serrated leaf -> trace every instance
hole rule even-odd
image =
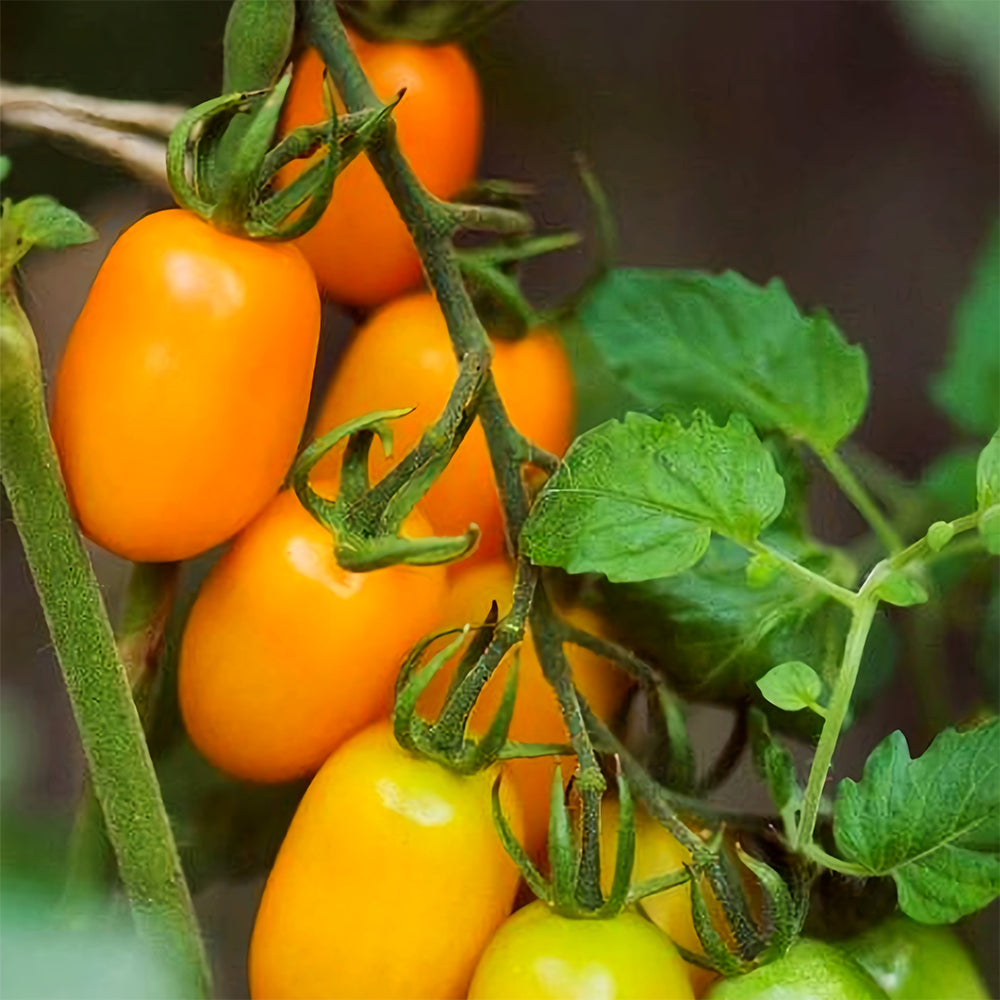
[[[944,369],[931,383],[931,395],[937,405],[961,428],[973,434],[983,436],[993,433],[1000,422],[1000,258],[1000,224],[993,230],[975,265],[971,283],[957,309],[952,324],[951,342]]]
[[[691,271],[622,269],[610,272],[592,291],[581,308],[582,326],[616,379],[648,409],[667,409],[684,415],[701,406],[720,419],[732,412],[744,412],[761,431],[775,429],[804,440],[819,452],[829,452],[856,427],[866,407],[868,391],[867,360],[861,348],[849,345],[825,312],[803,317],[779,279],[761,287],[732,272],[715,276]]]
[[[978,510],[983,511],[990,507],[1000,503],[1000,430],[997,430],[981,453],[978,460],[976,475]]]
[[[699,562],[713,532],[748,543],[782,511],[785,486],[770,456],[746,419],[736,413],[720,428],[699,412],[687,428],[672,416],[661,420],[632,412],[622,422],[610,421],[578,437],[538,497],[520,536],[521,549],[538,565],[558,566],[572,573],[599,572],[614,581],[633,581],[673,575]]]
[[[844,857],[865,867],[872,875],[891,875],[896,882],[900,906],[911,917],[925,923],[950,923],[986,905],[1000,893],[1000,721],[995,719],[968,731],[946,730],[939,734],[925,753],[912,761],[904,735],[896,730],[869,755],[860,783],[846,778],[838,786],[834,812],[834,836]]]
[[[901,570],[892,570],[875,590],[875,595],[881,600],[893,605],[901,607],[907,607],[925,603],[929,598],[927,590],[916,580]]]
[[[800,661],[788,661],[774,667],[757,681],[757,686],[768,702],[786,711],[794,712],[806,708],[812,708],[818,704],[823,685],[819,675],[807,664]]]

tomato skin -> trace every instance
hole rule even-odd
[[[433,625],[444,593],[445,573],[441,567],[394,566],[362,574],[348,573],[335,563],[331,534],[304,509],[292,491],[284,491],[240,534],[203,583],[187,623],[180,653],[179,694],[183,718],[192,741],[213,764],[238,777],[263,783],[287,780],[314,772],[344,739],[390,711],[397,672],[409,648]],[[406,527],[416,535],[428,531],[418,514]]]
[[[463,51],[455,44],[429,46],[406,42],[369,42],[352,35],[351,40],[360,62],[379,98],[389,102],[404,86],[407,91],[394,113],[400,147],[419,179],[432,194],[450,200],[475,177],[482,136],[482,100],[477,76]],[[413,241],[371,164],[362,154],[336,180],[332,200],[317,225],[297,241],[315,271],[320,287],[334,300],[355,306],[372,306],[386,301],[420,282],[421,266]],[[315,50],[307,49],[296,63],[282,121],[283,132],[325,119],[322,94],[323,62]],[[307,166],[302,160],[282,171],[282,182],[289,183]]]
[[[956,935],[948,928],[920,924],[903,916],[897,916],[846,942],[840,943],[841,948],[869,972],[892,1000],[987,1000],[989,994],[970,956]]]
[[[568,743],[568,735],[555,694],[546,680],[528,628],[519,649],[520,667],[517,698],[509,732],[510,739],[525,742]],[[514,573],[503,558],[485,563],[471,566],[451,576],[449,591],[438,620],[442,629],[484,621],[492,600],[496,600],[501,616],[510,609]],[[518,790],[525,812],[525,847],[534,857],[541,854],[547,838],[552,783],[556,757],[508,760],[508,772]],[[585,649],[567,645],[566,652],[578,686],[598,716],[609,720],[620,707],[631,684],[628,678],[611,663]],[[514,660],[513,652],[502,661],[479,697],[470,719],[472,731],[481,734],[493,719],[501,701],[505,679]],[[454,661],[436,676],[417,705],[421,713],[432,718],[442,707],[454,669]],[[597,616],[585,609],[574,608],[562,613],[574,624],[598,635],[602,626]],[[562,759],[564,780],[568,781],[572,774],[574,758]]]
[[[256,1000],[304,1000],[308,998],[463,998],[478,956],[513,904],[519,874],[500,844],[491,820],[491,791],[496,769],[464,777],[401,750],[385,722],[365,729],[334,753],[310,785],[292,822],[267,883],[254,928],[249,955],[250,992]],[[505,780],[500,787],[505,810],[516,830],[520,828],[519,803]]]
[[[713,1000],[887,1000],[886,994],[864,969],[840,950],[818,941],[803,939],[794,944],[784,957],[744,975],[720,981],[708,995]]]
[[[355,334],[328,389],[317,421],[316,436],[358,415],[380,409],[416,406],[415,412],[393,422],[395,456],[401,457],[444,409],[457,374],[457,365],[440,308],[431,295],[421,292],[397,299],[375,312]],[[575,416],[572,374],[565,351],[554,332],[541,328],[520,341],[495,341],[492,372],[511,421],[523,434],[551,452],[562,455],[572,439]],[[461,535],[474,522],[483,532],[474,559],[487,560],[503,551],[503,521],[484,433],[478,419],[447,466],[420,504],[438,535]],[[391,465],[377,444],[372,449],[372,476],[381,477]],[[339,449],[322,467],[330,470],[340,457]]]
[[[246,524],[275,494],[295,455],[306,416],[319,333],[319,296],[309,266],[296,247],[256,242],[221,233],[190,212],[169,209],[143,218],[121,235],[105,259],[69,339],[55,382],[52,430],[72,506],[86,535],[111,551],[135,561],[172,561],[191,557],[226,540]]]
[[[618,1000],[687,1000],[693,996],[682,960],[667,937],[651,923],[629,909],[610,919],[576,919],[560,916],[547,904],[538,900],[519,910],[501,926],[480,959],[468,995],[470,1000],[558,1000],[614,997]]]

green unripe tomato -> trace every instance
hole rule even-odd
[[[987,1000],[989,995],[970,956],[955,934],[947,928],[923,925],[902,916],[897,916],[842,944],[842,948],[867,970],[893,1000]]]
[[[710,1000],[887,1000],[887,994],[864,969],[842,951],[821,942],[804,939],[794,945],[784,957],[744,975],[724,980],[717,984],[709,994]]]

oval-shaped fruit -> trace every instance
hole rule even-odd
[[[457,374],[457,365],[440,308],[431,295],[418,293],[395,300],[374,313],[356,332],[327,391],[317,423],[317,436],[363,413],[384,409],[414,406],[416,411],[394,422],[394,455],[400,458],[443,411]],[[543,328],[518,341],[495,341],[492,372],[511,421],[527,437],[549,451],[561,455],[572,441],[575,403],[571,369],[558,335]],[[484,433],[477,419],[447,467],[421,502],[421,508],[438,535],[461,535],[474,522],[481,528],[481,541],[474,559],[487,559],[503,551],[502,515]],[[377,444],[371,450],[371,475],[380,479],[391,465]],[[342,454],[337,448],[321,468],[331,470]]]
[[[408,42],[370,42],[352,35],[351,40],[363,69],[379,98],[390,102],[403,87],[407,91],[394,112],[400,148],[419,179],[432,194],[450,200],[474,178],[481,144],[482,102],[476,73],[458,45],[424,45]],[[337,178],[331,202],[316,226],[296,241],[314,268],[320,287],[334,300],[356,306],[376,306],[420,282],[421,264],[411,238],[383,184],[364,154],[360,156]],[[296,63],[282,121],[283,132],[326,118],[323,101],[323,63],[314,49],[307,49]],[[284,183],[290,183],[308,164],[299,160],[281,172]]]
[[[868,971],[892,1000],[987,1000],[989,994],[971,957],[954,932],[947,928],[920,924],[903,916],[896,916],[839,946]]]
[[[105,259],[68,341],[55,383],[52,429],[71,503],[85,533],[108,550],[135,561],[170,561],[189,558],[226,540],[241,528],[274,496],[294,457],[306,415],[319,332],[319,298],[310,268],[298,250],[286,244],[257,242],[221,233],[190,212],[169,209],[145,217],[123,233]]]
[[[391,710],[396,674],[410,647],[435,624],[447,579],[443,567],[394,566],[365,573],[348,573],[336,563],[332,536],[301,505],[293,491],[282,492],[237,538],[204,581],[187,622],[180,655],[179,694],[184,721],[192,741],[213,764],[238,777],[258,781],[283,781],[313,772],[350,735]],[[407,523],[407,530],[417,536],[430,530],[416,512]]]
[[[617,1000],[687,1000],[693,996],[684,964],[671,942],[658,928],[631,910],[607,919],[577,919],[560,916],[547,904],[537,900],[517,912],[501,926],[480,959],[468,995],[470,1000],[603,1000],[608,997]]]
[[[512,907],[519,873],[501,846],[491,819],[491,791],[496,769],[464,777],[400,749],[388,724],[380,723],[359,733],[335,752],[310,785],[293,820],[266,885],[253,932],[249,956],[249,987],[255,1000],[463,998],[479,954]],[[505,811],[519,831],[520,806],[505,780],[500,787]]]
[[[886,993],[861,966],[837,948],[814,940],[803,939],[796,943],[784,957],[744,975],[723,980],[714,987],[708,996],[713,1000],[887,1000]]]
[[[568,735],[556,696],[544,677],[529,627],[520,646],[502,661],[480,695],[470,720],[472,732],[482,733],[486,729],[500,705],[505,680],[516,654],[520,661],[517,696],[508,738],[521,742],[567,743]],[[498,558],[486,563],[461,568],[450,576],[448,593],[439,620],[441,629],[484,621],[494,599],[502,616],[510,609],[514,574],[504,559]],[[535,857],[542,852],[547,836],[552,779],[557,757],[513,759],[506,765],[524,806],[525,826],[525,846]],[[622,704],[630,684],[628,677],[608,661],[583,648],[568,645],[564,648],[577,685],[597,715],[609,721]],[[442,704],[455,668],[452,663],[441,670],[422,697],[418,707],[422,715],[435,716]],[[601,622],[595,614],[583,608],[572,608],[561,613],[574,624],[595,634],[601,634]],[[572,757],[562,762],[565,781],[572,775]]]

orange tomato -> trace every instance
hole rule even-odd
[[[255,923],[249,954],[250,992],[256,1000],[303,1000],[307,998],[463,998],[478,957],[513,905],[519,873],[501,845],[491,818],[491,792],[497,768],[464,777],[400,749],[387,723],[377,723],[339,748],[316,776],[300,804],[269,877]],[[504,779],[500,796],[514,829],[520,831],[520,813],[516,795]]]
[[[346,572],[336,564],[331,534],[302,507],[293,491],[284,491],[240,534],[206,579],[192,609],[182,641],[179,671],[179,695],[183,718],[192,741],[213,764],[237,777],[263,782],[288,780],[315,771],[336,747],[353,733],[390,711],[397,672],[410,647],[434,625],[444,593],[444,568],[398,565],[362,574]],[[428,534],[426,523],[414,512],[406,527],[414,535]]]
[[[482,101],[476,73],[461,49],[455,44],[427,46],[408,42],[369,42],[352,35],[351,40],[363,68],[380,100],[389,101],[405,86],[407,92],[394,113],[400,147],[417,176],[431,193],[445,200],[453,197],[474,178],[479,155],[482,129]],[[314,269],[321,288],[334,300],[362,307],[382,303],[420,282],[420,262],[411,237],[373,167],[362,154],[337,178],[331,202],[317,225],[297,241]],[[316,51],[308,48],[297,61],[282,120],[282,131],[324,120],[322,61]],[[308,165],[300,160],[281,171],[281,182],[290,184]]]
[[[544,743],[569,741],[557,698],[545,678],[528,628],[523,643],[503,660],[480,695],[470,720],[472,731],[484,732],[499,706],[507,673],[515,655],[520,657],[518,692],[509,733],[511,740]],[[514,574],[502,558],[470,567],[451,577],[451,587],[440,617],[440,628],[454,627],[484,621],[492,600],[496,600],[501,616],[510,609]],[[551,789],[556,757],[509,760],[508,767],[525,809],[525,848],[537,857],[547,838]],[[620,707],[629,686],[628,678],[609,662],[583,648],[567,645],[566,652],[578,687],[597,714],[608,719]],[[434,678],[417,707],[425,715],[434,715],[442,706],[454,668],[448,665]],[[602,628],[597,616],[585,609],[573,608],[563,614],[576,625],[598,635]],[[570,779],[572,757],[563,761],[564,780]]]
[[[317,436],[354,417],[374,410],[415,406],[415,412],[393,422],[395,456],[403,456],[444,409],[458,370],[442,313],[432,295],[419,293],[400,298],[376,311],[355,334],[328,389],[317,422]],[[518,341],[495,341],[492,372],[511,421],[522,433],[550,452],[562,455],[572,439],[575,416],[572,375],[567,357],[556,333],[543,328]],[[477,559],[489,558],[503,551],[503,521],[484,432],[477,420],[447,467],[420,504],[437,535],[461,535],[474,522],[482,531]],[[392,464],[375,444],[371,450],[372,476],[380,479]],[[336,469],[341,453],[339,449],[319,468]]]
[[[191,212],[170,210],[148,215],[123,233],[106,257],[70,336],[55,382],[52,428],[70,500],[85,533],[105,548],[135,561],[169,561],[189,558],[226,540],[241,528],[273,497],[294,457],[306,415],[319,333],[319,298],[311,269],[295,246],[242,239],[219,232]]]

